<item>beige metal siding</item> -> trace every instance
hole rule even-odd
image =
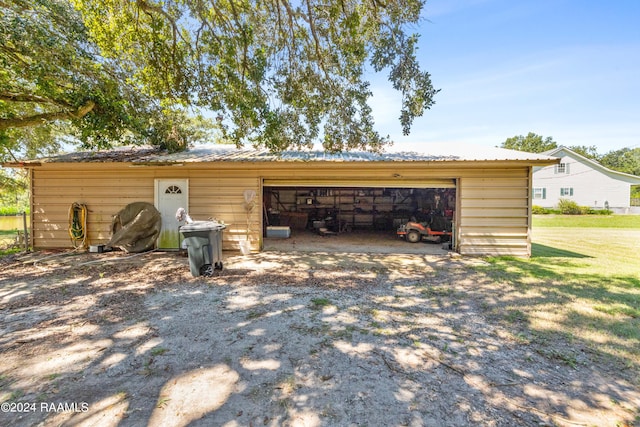
[[[472,173],[460,180],[458,194],[461,210],[458,240],[459,252],[464,255],[499,255],[530,256],[529,227],[530,222],[529,195],[529,168],[516,168],[518,169],[484,170],[482,174]]]
[[[213,218],[223,222],[228,226],[223,233],[223,249],[238,249],[238,241],[246,238],[248,226],[250,231],[250,237],[253,243],[251,247],[255,250],[259,249],[262,233],[262,203],[259,177],[240,171],[227,171],[223,173],[219,171],[190,171],[190,200],[189,213],[195,219],[204,219]],[[256,205],[249,216],[245,208],[244,190],[254,190],[256,194]]]
[[[33,207],[32,211],[34,247],[38,248],[61,247],[71,247],[71,241],[68,232],[68,218],[70,205],[75,202],[87,205],[88,211],[88,229],[87,244],[103,243],[109,239],[112,215],[129,203],[135,201],[145,201],[153,203],[153,181],[148,182],[131,171],[99,172],[86,167],[75,166],[72,172],[67,170],[36,168],[33,172]]]
[[[243,206],[244,199],[243,191],[252,188],[260,197],[258,176],[249,177],[240,173],[227,172],[223,174],[214,170],[195,170],[183,168],[159,167],[131,167],[121,164],[71,164],[37,168],[33,169],[32,196],[33,247],[38,248],[71,247],[71,242],[68,232],[68,214],[71,204],[75,202],[85,204],[88,209],[87,245],[106,243],[110,237],[112,216],[129,203],[139,201],[154,203],[154,178],[189,178],[190,188],[189,214],[195,219],[217,218],[229,225],[223,234],[223,249],[237,249],[237,242],[246,235],[247,216]],[[261,233],[261,205],[259,200],[257,207],[250,216],[251,236],[254,241],[254,248],[258,249]]]
[[[237,241],[244,238],[247,226],[243,192],[248,189],[255,190],[258,198],[256,206],[249,219],[254,249],[259,249],[262,233],[262,182],[327,182],[340,183],[344,186],[378,181],[389,186],[406,187],[420,183],[450,183],[458,179],[456,220],[458,249],[464,255],[511,255],[526,256],[530,254],[529,230],[530,218],[529,199],[530,185],[529,166],[504,164],[489,169],[484,162],[476,162],[455,168],[450,165],[408,162],[392,164],[362,162],[358,163],[252,162],[222,162],[218,163],[193,163],[180,166],[141,166],[124,163],[52,163],[34,167],[32,174],[33,232],[34,248],[71,247],[68,232],[68,209],[74,201],[88,205],[88,245],[109,241],[111,217],[127,204],[136,201],[154,202],[154,179],[189,178],[189,213],[195,219],[215,218],[225,222],[228,226],[224,233],[223,249],[238,249]]]

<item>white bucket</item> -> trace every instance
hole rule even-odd
[[[251,252],[251,241],[247,240],[241,240],[237,243],[239,243],[239,247],[242,254],[245,255],[249,255]]]

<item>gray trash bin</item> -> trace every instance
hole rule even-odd
[[[222,232],[225,228],[225,225],[214,221],[196,221],[180,227],[179,230],[185,238],[184,241],[187,247],[191,274],[195,277],[202,275],[212,275],[214,269],[220,270],[223,268],[222,257]]]

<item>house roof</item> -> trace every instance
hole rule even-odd
[[[561,158],[567,155],[579,160],[597,170],[609,175],[615,176],[623,180],[632,184],[640,184],[640,176],[638,176],[610,169],[604,166],[598,162],[588,158],[564,146],[560,146],[556,148],[542,153],[552,157]]]
[[[412,151],[396,151],[390,150],[382,153],[358,152],[329,153],[322,151],[286,151],[279,153],[272,153],[266,149],[238,148],[232,145],[203,144],[194,146],[183,152],[170,153],[149,147],[121,147],[108,150],[74,152],[45,158],[8,163],[4,166],[21,167],[35,166],[42,163],[128,162],[153,164],[219,162],[329,162],[467,162],[514,161],[542,165],[557,163],[557,158],[543,154],[524,152],[499,148],[492,148],[447,144],[428,144],[422,152]]]

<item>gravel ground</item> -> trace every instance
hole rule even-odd
[[[598,359],[589,349],[559,341],[548,341],[543,349],[521,338],[496,314],[505,303],[505,295],[514,295],[510,285],[495,283],[475,269],[484,260],[425,254],[267,251],[249,256],[225,253],[225,268],[211,277],[190,277],[187,259],[179,254],[156,252],[130,258],[121,253],[97,254],[67,253],[44,259],[47,254],[0,260],[0,353],[3,359],[0,368],[0,425],[23,426],[213,426],[515,426],[633,425],[640,402],[640,392],[618,367]],[[569,344],[576,363],[568,364],[553,355],[564,354]]]

